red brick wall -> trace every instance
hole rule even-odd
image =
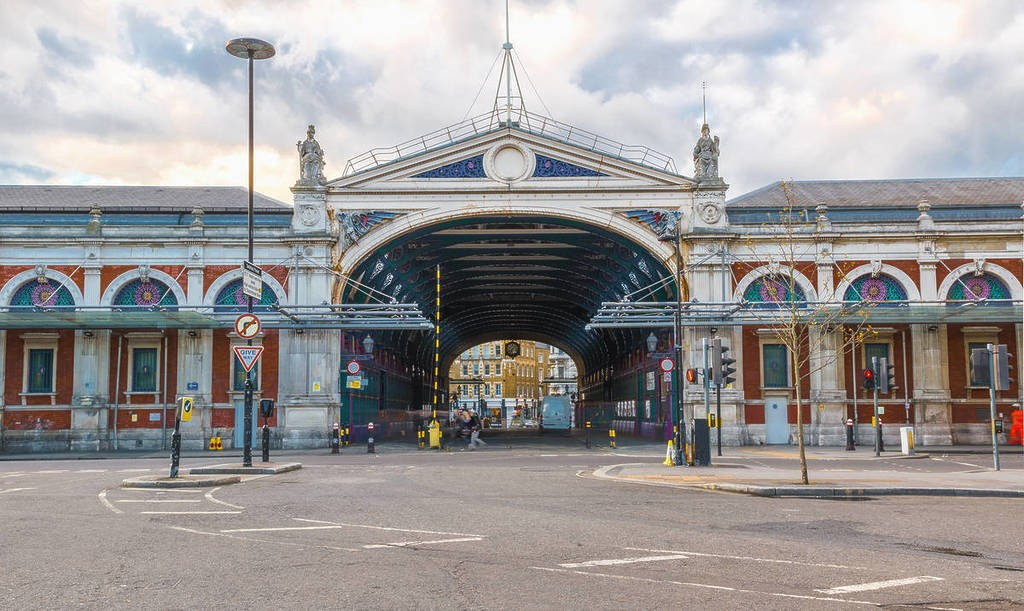
[[[36,430],[36,419],[40,419],[41,430],[65,430],[70,428],[70,410],[65,409],[57,410],[22,410],[12,411],[7,409],[4,413],[4,428],[12,430]]]
[[[47,328],[23,331],[9,331],[7,337],[5,367],[4,403],[10,405],[21,405],[22,401],[20,394],[23,388],[24,363],[24,341],[21,333],[53,332]],[[73,393],[74,351],[74,330],[60,330],[58,334],[56,356],[56,376],[54,382],[57,404],[69,404]],[[51,405],[51,396],[30,396],[26,398],[26,405]]]

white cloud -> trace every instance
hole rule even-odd
[[[680,173],[692,172],[689,154],[700,123],[700,81],[708,81],[709,123],[722,138],[722,171],[735,195],[781,178],[854,178],[987,175],[1020,170],[1024,129],[1015,114],[1024,86],[1024,6],[1012,1],[884,0],[848,3],[734,2],[623,2],[616,0],[539,0],[512,3],[511,41],[554,118],[629,144],[642,144],[674,156]],[[48,180],[151,184],[246,184],[245,63],[223,53],[224,40],[243,35],[267,38],[279,48],[275,59],[257,64],[257,189],[286,201],[296,173],[294,144],[312,121],[327,155],[329,176],[340,174],[347,159],[375,147],[388,147],[461,120],[479,90],[475,113],[491,107],[498,72],[480,89],[504,38],[504,3],[499,0],[248,2],[36,2],[16,0],[0,4],[0,35],[9,42],[0,71],[0,100],[13,120],[0,124],[0,166],[26,168]],[[521,73],[528,107],[547,113]]]

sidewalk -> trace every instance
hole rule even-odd
[[[727,448],[723,457],[712,456],[712,465],[707,467],[666,466],[660,463],[649,462],[614,465],[596,470],[593,475],[599,478],[642,484],[733,492],[768,497],[852,498],[856,497],[895,496],[1024,497],[1024,460],[1018,447],[1000,448],[1001,470],[996,472],[991,466],[976,466],[942,458],[949,455],[975,454],[979,458],[991,454],[991,448],[932,448],[909,457],[890,451],[876,458],[870,449],[860,448],[855,452],[846,452],[840,448],[806,448],[809,485],[801,485],[798,448],[783,446],[770,448]]]

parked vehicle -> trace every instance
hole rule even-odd
[[[539,428],[541,432],[548,430],[563,430],[567,431],[571,428],[573,407],[570,397],[565,395],[550,395],[543,398],[541,408],[541,415],[539,423]]]

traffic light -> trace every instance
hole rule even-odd
[[[895,384],[894,365],[889,364],[886,357],[877,358],[877,384],[880,393],[888,393],[891,389],[895,388]]]
[[[873,390],[875,386],[875,373],[872,369],[868,368],[863,371],[863,388],[866,390]]]
[[[688,384],[698,384],[699,369],[690,368],[685,371],[685,378]]]
[[[991,386],[991,375],[989,351],[987,348],[975,348],[971,350],[970,359],[970,386],[975,387],[987,387]]]
[[[995,390],[1008,390],[1013,381],[1010,377],[1010,371],[1012,368],[1009,364],[1009,359],[1014,356],[1008,352],[1006,344],[998,344],[993,347],[993,365],[996,374],[995,383],[996,381]]]
[[[717,338],[713,341],[712,364],[712,379],[717,386],[725,386],[736,381],[732,375],[737,370],[732,366],[737,360],[728,357],[729,348],[722,345],[721,339]]]

